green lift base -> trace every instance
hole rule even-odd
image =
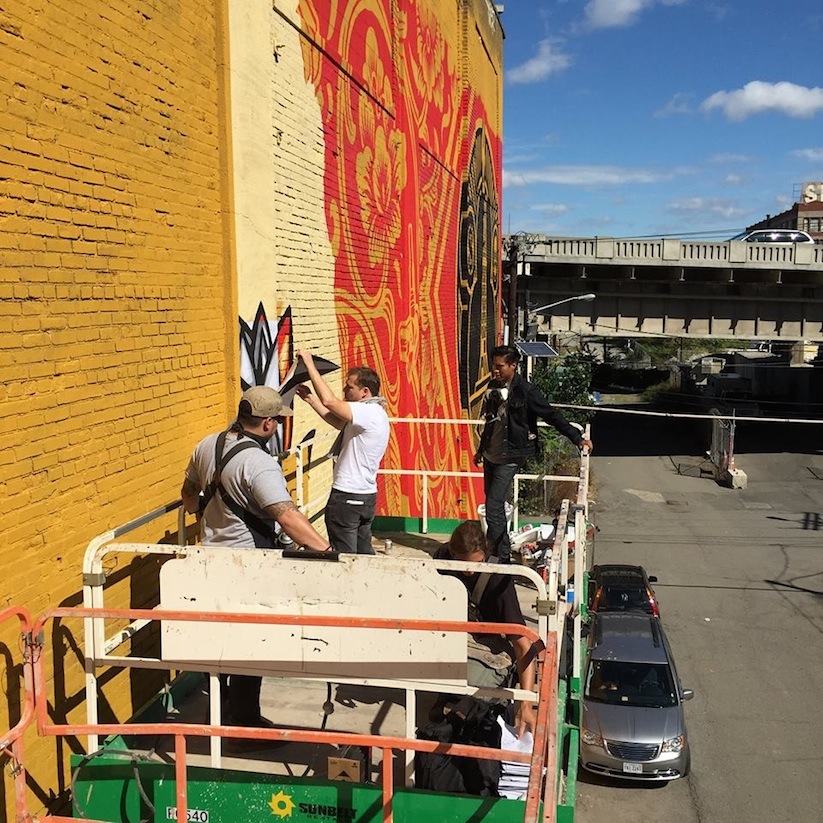
[[[197,823],[261,823],[265,821],[285,821],[289,823],[382,823],[382,791],[376,786],[218,769],[189,767],[188,772],[188,820]],[[127,751],[110,751],[82,765],[80,756],[72,756],[72,770],[80,766],[74,784],[74,816],[115,823],[137,823],[176,820],[176,792],[173,764],[132,761]],[[473,821],[488,823],[523,823],[523,801],[438,793],[401,788],[394,793],[392,818],[399,823],[418,823],[426,820],[441,823],[467,823]]]

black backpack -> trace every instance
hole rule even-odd
[[[460,757],[432,752],[416,752],[415,757],[415,784],[417,788],[446,793],[458,793],[497,798],[501,767],[500,761],[484,760],[468,757]],[[462,696],[450,705],[450,710],[442,721],[425,724],[418,729],[417,735],[418,739],[495,748],[500,749],[502,731],[496,719],[504,708],[469,696]]]

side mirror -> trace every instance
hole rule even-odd
[[[694,691],[691,689],[681,689],[681,699],[685,701],[694,698]]]
[[[658,583],[658,579],[655,575],[651,575],[647,577],[650,583]]]

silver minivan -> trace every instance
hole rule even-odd
[[[617,778],[651,781],[667,781],[688,775],[690,768],[690,752],[682,702],[693,697],[693,691],[681,687],[669,644],[659,618],[642,613],[595,613],[588,637],[588,652],[583,684],[583,705],[581,739],[581,762],[585,770]]]

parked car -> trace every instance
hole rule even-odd
[[[584,678],[581,741],[581,764],[588,771],[617,778],[650,781],[667,781],[687,776],[690,770],[690,752],[682,702],[693,697],[692,690],[682,688],[662,623],[657,617],[636,613],[596,613],[588,638],[588,652]]]
[[[738,234],[729,239],[732,241],[739,241],[765,243],[787,244],[792,243],[815,243],[814,239],[806,232],[801,230],[787,229],[760,229],[762,230],[745,231]]]
[[[590,612],[639,611],[659,617],[659,610],[657,598],[650,584],[658,581],[655,576],[648,576],[644,568],[636,565],[609,564],[593,566],[589,573],[589,594],[588,607]]]

